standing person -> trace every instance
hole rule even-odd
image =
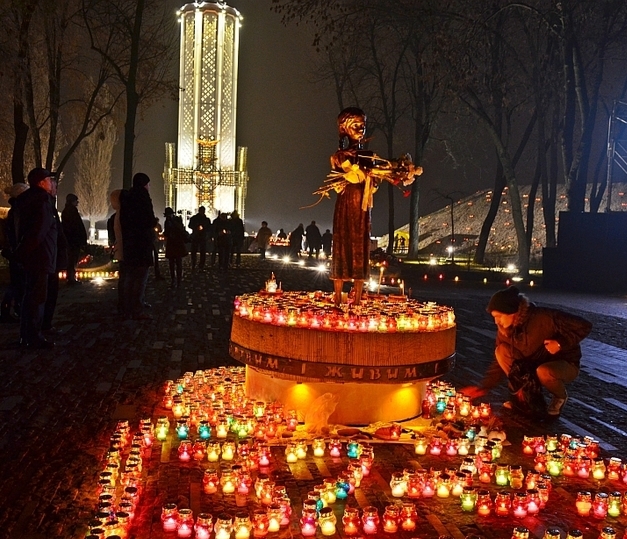
[[[331,233],[330,229],[326,229],[325,233],[323,234],[321,239],[322,243],[322,248],[326,258],[329,258],[331,254],[333,234]]]
[[[42,331],[55,331],[52,322],[55,311],[58,298],[59,282],[59,272],[68,268],[68,245],[67,241],[59,214],[55,206],[58,185],[56,177],[52,177],[52,190],[51,195],[53,203],[53,213],[57,227],[57,258],[55,271],[48,275],[48,291],[43,313],[42,326]]]
[[[226,213],[220,213],[218,217],[214,222],[214,249],[218,256],[219,268],[222,271],[227,271],[229,266],[230,254],[232,243],[232,236],[230,228],[230,224]],[[212,258],[212,267],[214,262],[214,258]]]
[[[297,259],[299,258],[302,247],[302,242],[304,234],[304,228],[302,222],[290,233],[289,240],[290,257]]]
[[[494,294],[491,298],[486,309],[493,317],[497,328],[494,361],[488,370],[480,386],[469,386],[461,391],[473,398],[481,396],[497,385],[503,372],[508,378],[513,399],[503,405],[507,408],[515,407],[524,412],[543,413],[546,405],[539,385],[547,389],[553,398],[545,412],[554,417],[559,416],[568,398],[565,385],[575,380],[579,374],[581,355],[580,342],[589,335],[593,324],[578,316],[557,309],[537,307],[513,285]]]
[[[76,278],[76,269],[79,259],[80,249],[87,247],[87,233],[78,209],[79,198],[73,193],[69,193],[66,197],[66,203],[61,216],[61,220],[63,225],[63,229],[67,242],[68,247],[67,260],[67,281],[68,285],[82,284]]]
[[[288,239],[287,238],[287,235],[284,230],[283,228],[280,228],[278,233],[277,234],[277,239],[284,240]]]
[[[160,239],[163,229],[159,221],[158,216],[155,219],[154,233],[153,250],[153,254],[155,277],[156,280],[164,280],[164,277],[161,275],[159,263],[159,249],[161,240]]]
[[[240,267],[241,261],[241,252],[244,244],[245,232],[244,224],[237,211],[232,211],[230,218],[230,225],[232,241],[231,264],[232,262],[233,254],[235,254],[235,263],[236,267]]]
[[[150,178],[144,173],[136,173],[133,178],[133,186],[121,198],[120,219],[123,241],[123,254],[126,277],[126,283],[124,293],[125,305],[125,312],[134,319],[151,319],[150,315],[142,312],[144,304],[144,297],[149,268],[153,265],[153,248],[155,216],[149,190]]]
[[[10,206],[5,222],[5,237],[6,245],[3,245],[2,252],[2,256],[8,260],[10,281],[2,300],[1,309],[0,322],[7,323],[19,322],[20,305],[24,294],[24,271],[22,266],[15,258],[15,252],[17,245],[15,214],[14,206],[17,198],[29,188],[29,184],[20,182],[12,185],[10,188],[5,189],[5,193],[9,195],[8,201]]]
[[[37,349],[53,348],[54,343],[45,339],[42,333],[44,307],[47,296],[49,275],[55,271],[56,267],[58,233],[51,194],[53,190],[52,174],[44,168],[35,168],[28,173],[29,189],[15,200],[15,218],[17,245],[15,252],[15,260],[23,265],[25,276],[25,285],[21,311],[20,330],[20,344]]]
[[[268,247],[272,234],[272,232],[268,225],[267,221],[262,221],[260,230],[259,228],[256,238],[260,254],[261,259],[266,259],[266,250]]]
[[[307,240],[308,248],[309,253],[308,258],[312,258],[315,251],[316,260],[319,256],[319,252],[321,247],[322,241],[322,237],[319,229],[317,226],[315,221],[312,221],[310,225],[306,228],[305,232]]]
[[[198,268],[200,270],[204,269],[206,259],[207,241],[211,236],[211,222],[210,218],[206,216],[206,210],[204,206],[198,207],[198,213],[191,217],[187,227],[192,230],[191,237],[191,260],[192,272],[196,267],[197,253],[200,253]]]
[[[175,215],[172,208],[166,207],[164,215],[165,219],[164,230],[164,234],[166,241],[165,256],[169,261],[169,265],[171,281],[171,287],[180,287],[182,279],[182,259],[188,254],[186,246],[186,232],[181,217]]]
[[[126,269],[124,263],[123,241],[120,217],[121,197],[127,193],[121,189],[116,189],[110,193],[110,203],[115,212],[108,220],[109,241],[113,248],[113,258],[118,261],[118,287],[117,310],[118,314],[130,316],[130,313],[126,313],[125,292],[127,284],[126,275]]]

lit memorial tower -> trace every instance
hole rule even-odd
[[[242,18],[238,10],[219,0],[215,2],[189,3],[181,7],[178,13],[181,27],[180,56],[178,143],[166,143],[166,157],[164,173],[166,204],[187,217],[203,204],[212,218],[218,211],[229,212],[236,210],[243,219],[247,180],[247,148],[236,146],[237,78],[240,22]]]

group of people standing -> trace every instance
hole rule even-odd
[[[277,235],[278,239],[283,239],[288,241],[289,249],[289,256],[292,258],[299,258],[302,251],[308,252],[308,258],[318,258],[321,250],[328,259],[331,255],[333,235],[328,228],[323,235],[314,220],[305,228],[301,222],[289,235],[281,229]]]
[[[60,218],[56,208],[57,178],[46,169],[40,167],[31,170],[25,183],[16,183],[8,191],[10,208],[4,226],[6,243],[3,247],[2,255],[9,260],[10,283],[2,301],[2,322],[18,321],[13,315],[19,313],[20,333],[19,345],[37,349],[53,348],[54,342],[45,337],[44,332],[53,330],[52,322],[58,297],[60,271],[67,270],[68,285],[81,284],[76,278],[76,267],[81,249],[87,247],[87,233],[78,210],[78,197],[71,193],[67,195],[65,207]]]

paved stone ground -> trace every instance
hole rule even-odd
[[[233,298],[236,294],[259,290],[273,270],[285,289],[331,290],[327,277],[314,269],[245,257],[244,267],[222,275],[214,270],[196,274],[186,273],[182,288],[171,291],[165,281],[149,281],[147,301],[153,304],[151,321],[122,321],[115,313],[116,281],[89,282],[79,287],[62,287],[55,324],[57,348],[52,352],[21,351],[12,345],[19,333],[14,325],[0,325],[0,538],[83,538],[95,508],[95,486],[116,420],[129,417],[135,426],[140,416],[159,416],[163,381],[177,378],[184,372],[236,364],[227,354]],[[595,325],[591,337],[584,342],[584,367],[580,378],[570,386],[570,402],[558,422],[551,424],[535,423],[499,410],[498,404],[507,398],[503,389],[489,396],[494,408],[503,418],[512,445],[506,449],[502,460],[531,467],[530,459],[520,454],[522,434],[568,433],[577,436],[590,435],[600,441],[604,456],[627,458],[627,370],[627,298],[556,293],[533,288],[525,291],[537,303],[564,307],[589,318]],[[420,520],[417,532],[397,534],[402,537],[434,538],[445,533],[457,539],[473,533],[488,538],[510,538],[514,524],[526,525],[535,537],[542,537],[546,526],[582,529],[585,539],[596,539],[602,526],[612,525],[622,534],[627,524],[627,517],[606,520],[580,519],[574,515],[574,493],[583,487],[594,491],[627,491],[627,484],[558,478],[545,512],[516,522],[512,519],[483,518],[460,511],[457,499],[419,499],[417,504]],[[491,318],[484,310],[488,297],[502,285],[422,281],[422,275],[407,266],[404,276],[415,297],[454,306],[458,323],[458,359],[455,370],[445,377],[458,387],[477,382],[491,358],[494,330]],[[131,538],[164,538],[159,521],[160,508],[166,500],[217,514],[223,509],[235,511],[233,499],[200,495],[201,464],[180,465],[164,446],[155,445],[144,466],[145,489]],[[391,473],[412,465],[426,468],[459,466],[459,457],[416,457],[411,445],[377,444],[374,475],[363,482],[353,503],[362,507],[373,503],[381,510],[392,500],[388,484]],[[274,449],[274,476],[286,486],[297,512],[307,492],[322,479],[346,469],[347,459],[309,459],[287,467],[278,447]],[[299,535],[296,523],[280,537]]]

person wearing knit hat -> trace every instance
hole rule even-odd
[[[462,392],[473,399],[482,396],[497,385],[503,373],[508,377],[511,399],[502,406],[509,409],[513,408],[528,415],[555,417],[559,416],[568,398],[565,385],[575,380],[580,371],[581,350],[580,343],[591,332],[592,324],[583,318],[557,309],[540,307],[532,303],[514,285],[497,292],[490,298],[486,310],[493,318],[497,328],[494,358],[480,385],[463,388]],[[546,389],[552,398],[548,408],[542,394],[542,388]]]

